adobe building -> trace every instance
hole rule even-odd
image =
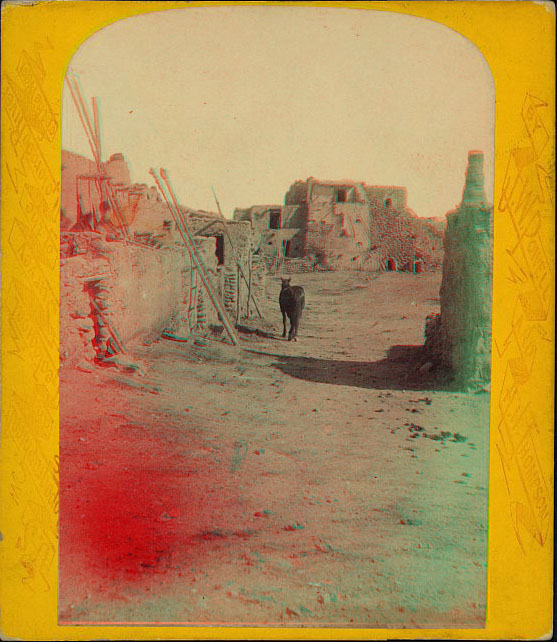
[[[442,256],[444,224],[441,220],[420,218],[407,207],[407,191],[401,187],[374,186],[352,181],[325,181],[309,178],[304,181],[296,181],[286,193],[284,206],[266,205],[234,210],[234,220],[250,222],[254,231],[261,236],[260,252],[270,256],[280,247],[286,260],[314,256],[314,264],[335,268],[347,268],[419,271],[440,269]]]
[[[130,345],[142,341],[149,341],[164,333],[179,337],[219,329],[221,321],[202,284],[198,269],[194,265],[169,208],[155,187],[132,183],[128,166],[122,154],[116,154],[98,168],[96,162],[63,149],[61,180],[60,286],[61,291],[60,320],[61,363],[87,365],[123,351]],[[265,271],[254,269],[252,246],[252,230],[250,224],[225,221],[218,215],[181,206],[209,279],[231,318],[238,320],[257,313],[253,298],[248,305],[248,292],[259,298],[264,288]],[[240,278],[240,268],[245,275],[247,283]],[[115,201],[120,213],[115,211]]]
[[[123,236],[121,222],[118,217],[111,199],[105,189],[110,189],[119,203],[131,237],[143,241],[149,240],[151,244],[158,244],[168,237],[173,224],[168,208],[155,187],[144,184],[132,183],[128,166],[123,154],[115,154],[102,164],[99,171],[94,161],[66,150],[62,150],[61,169],[61,228],[62,232],[92,231],[97,230],[112,233],[115,238]]]

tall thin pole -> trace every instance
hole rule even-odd
[[[239,267],[237,269],[236,287],[237,291],[236,312],[236,323],[238,323],[240,317],[241,303],[241,281]]]
[[[248,258],[249,263],[248,264],[249,273],[248,274],[249,279],[248,280],[248,286],[247,307],[247,317],[249,320],[250,312],[250,303],[252,284],[252,268],[253,270],[252,261],[252,252],[250,247]]]
[[[102,162],[101,138],[98,106],[96,97],[92,97],[93,115],[94,129],[96,146],[97,150],[97,154],[99,161],[99,166]]]
[[[66,81],[70,89],[70,92],[78,113],[81,122],[86,134],[95,162],[99,169],[99,160],[97,156],[97,150],[96,146],[94,142],[94,135],[88,124],[86,120],[86,115],[82,114],[80,103],[76,94],[74,88],[70,79],[66,75]]]

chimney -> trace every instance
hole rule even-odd
[[[470,205],[479,206],[486,203],[486,198],[484,186],[483,163],[484,159],[483,152],[475,151],[471,151],[468,155],[468,164],[466,172],[466,178],[462,202],[462,206]]]

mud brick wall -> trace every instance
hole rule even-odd
[[[407,192],[404,187],[380,186],[371,186],[361,183],[320,182],[313,179],[295,182],[286,194],[284,211],[296,207],[297,211],[292,216],[290,226],[299,228],[300,232],[295,241],[302,247],[291,253],[292,258],[313,255],[320,257],[324,266],[336,269],[385,269],[392,261],[396,270],[413,270],[418,266],[422,270],[440,270],[443,254],[443,228],[441,223],[419,218],[406,208]],[[339,201],[337,196],[340,189],[344,192],[345,201]]]
[[[407,212],[375,207],[371,207],[369,230],[371,246],[381,258],[380,263],[384,270],[389,259],[393,259],[397,270],[410,269],[411,260],[422,262],[424,269],[431,270],[440,270],[443,254],[443,232],[441,228],[428,221],[410,216]]]
[[[350,239],[352,249],[358,251],[367,250],[369,246],[368,225],[369,227],[369,208],[367,203],[337,203],[333,202],[332,207],[333,215],[337,220],[339,228],[339,237],[342,239]],[[342,247],[346,246],[343,243]]]
[[[192,272],[191,260],[186,249],[178,245],[161,249],[118,241],[108,242],[102,235],[95,233],[64,233],[62,237],[60,327],[61,361],[71,363],[93,360],[96,354],[106,350],[109,333],[105,320],[125,347],[158,336],[166,328],[179,328],[184,331],[198,320],[198,305],[205,300],[205,323],[217,322],[217,316],[204,291],[196,271]],[[214,239],[204,239],[199,244],[210,278],[216,287],[216,258],[214,254]],[[96,312],[93,302],[101,309],[101,316]],[[197,295],[192,302],[191,294]]]
[[[371,205],[376,208],[386,208],[386,202],[388,198],[391,202],[392,209],[400,211],[406,209],[407,199],[407,190],[402,187],[369,186],[365,186],[365,190]]]
[[[102,281],[104,313],[112,327],[117,330],[124,344],[160,334],[174,317],[179,314],[181,305],[185,298],[182,287],[182,271],[191,269],[189,257],[183,250],[160,250],[130,245],[112,243],[105,246],[102,251],[111,265],[111,277]]]
[[[68,229],[76,224],[78,215],[77,186],[77,177],[81,175],[93,175],[97,173],[97,170],[95,162],[86,158],[62,149],[61,157],[61,229]]]
[[[247,221],[251,223],[251,226],[255,234],[261,234],[270,228],[271,218],[271,211],[281,213],[281,225],[284,225],[283,214],[281,205],[255,205],[249,208],[237,208],[234,210],[233,219],[236,222],[243,222]]]
[[[106,173],[112,180],[115,185],[122,185],[126,186],[131,184],[131,180],[129,168],[124,156],[122,153],[117,153],[112,155],[108,161],[104,163]]]
[[[307,214],[307,207],[305,203],[298,205],[290,205],[282,207],[282,227],[299,229],[304,227],[305,225]]]
[[[156,187],[143,184],[132,184],[128,165],[123,154],[114,154],[102,167],[104,174],[112,180],[114,191],[131,234],[140,237],[146,234],[158,235],[164,242],[179,239],[173,218]],[[102,210],[104,218],[119,228],[120,223],[112,207],[106,200],[106,193],[102,198],[98,186],[94,181],[82,180],[78,181],[78,176],[99,177],[96,165],[93,161],[66,150],[62,150],[61,181],[61,229],[66,231],[71,229],[78,221],[78,213],[80,208],[82,216],[86,217],[93,211],[98,221]]]
[[[107,262],[99,258],[94,258],[89,254],[84,253],[61,259],[60,270],[60,360],[61,364],[82,364],[93,361],[96,355],[94,345],[95,331],[90,298],[87,288],[90,279],[97,277],[105,278],[110,276],[110,270]]]
[[[285,205],[300,205],[306,203],[308,186],[309,179],[305,181],[300,180],[291,185],[287,192],[285,196]]]
[[[492,254],[492,208],[487,205],[483,184],[483,154],[470,153],[462,204],[456,211],[448,214],[440,301],[441,305],[439,339],[443,364],[452,371],[458,384],[470,387],[480,387],[490,380],[491,352]]]

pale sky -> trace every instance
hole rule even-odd
[[[163,11],[122,20],[97,32],[79,48],[68,67],[79,76],[86,100],[97,95],[101,112],[103,161],[116,152],[124,153],[129,163],[133,181],[153,184],[148,168],[166,168],[182,204],[212,211],[216,209],[211,189],[213,184],[226,216],[231,217],[234,208],[267,203],[283,204],[286,190],[297,178],[348,179],[379,185],[406,186],[409,206],[420,216],[442,216],[461,201],[468,150],[482,150],[485,154],[486,193],[492,201],[495,93],[489,67],[476,47],[454,31],[431,21],[390,12],[287,6],[219,6]],[[91,152],[67,88],[64,84],[62,147],[91,158]]]

